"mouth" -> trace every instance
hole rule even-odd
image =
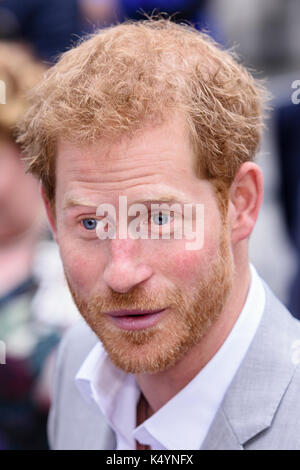
[[[122,329],[127,330],[135,330],[148,328],[155,325],[159,320],[166,309],[162,309],[158,310],[126,310],[110,311],[105,314],[110,317],[115,324]]]

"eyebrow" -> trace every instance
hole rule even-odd
[[[83,198],[79,198],[67,197],[64,202],[63,205],[63,209],[79,206],[84,206],[97,209],[96,208],[99,206],[95,205],[95,202],[89,201]]]
[[[151,204],[164,203],[173,204],[177,203],[179,204],[183,204],[188,201],[183,200],[177,196],[175,195],[159,195],[161,196],[146,198],[134,201],[133,204],[140,203],[147,205],[145,204]]]
[[[161,194],[161,195],[154,197],[142,198],[134,201],[127,205],[129,206],[133,204],[143,204],[147,205],[161,203],[161,204],[165,203],[172,204],[180,204],[189,203],[184,198],[182,199],[177,195],[170,194],[166,195]],[[64,202],[63,209],[66,209],[70,207],[82,206],[91,208],[92,209],[96,209],[101,204],[101,201],[97,206],[94,201],[90,201],[86,199],[82,198],[72,197],[67,197]]]

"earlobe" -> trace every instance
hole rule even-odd
[[[55,213],[53,205],[49,200],[47,196],[44,188],[42,184],[41,186],[41,194],[45,207],[47,215],[48,220],[50,225],[53,236],[56,242],[58,242],[57,232],[56,225],[56,220]]]
[[[233,207],[232,216],[232,228],[231,232],[232,238],[232,243],[236,243],[249,237],[255,225],[263,199],[263,176],[259,166],[252,162],[245,162],[239,169],[230,188],[230,201]]]

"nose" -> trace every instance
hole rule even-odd
[[[105,284],[115,291],[121,293],[126,293],[138,285],[147,280],[151,277],[153,272],[151,267],[148,264],[142,263],[138,255],[138,240],[118,240],[110,240],[110,254],[108,262],[104,270],[103,277]]]

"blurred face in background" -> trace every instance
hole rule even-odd
[[[5,245],[25,236],[29,232],[33,233],[33,225],[36,220],[40,224],[43,212],[41,211],[42,207],[38,181],[31,175],[25,173],[25,168],[19,148],[14,142],[14,130],[19,120],[26,112],[28,107],[27,94],[42,78],[45,67],[34,59],[25,47],[10,42],[0,41],[0,81],[5,84],[4,91],[6,96],[2,96],[4,103],[0,105],[0,244]]]
[[[13,142],[6,140],[0,140],[0,243],[5,243],[10,241],[14,238],[22,235],[31,228],[37,217],[41,206],[38,183],[32,175],[26,174],[24,170],[24,166],[17,146]]]
[[[118,14],[120,10],[120,0],[79,0],[79,5],[83,19],[89,23],[93,23],[99,27],[102,25],[108,25],[113,22],[117,20],[119,16]]]

